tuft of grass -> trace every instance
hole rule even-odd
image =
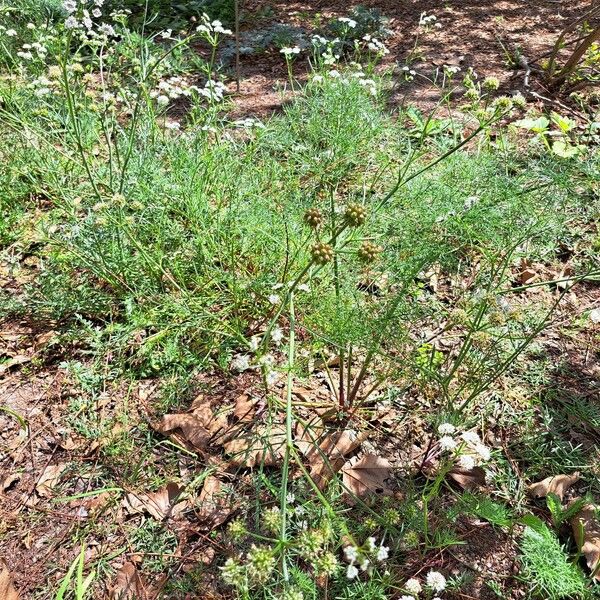
[[[557,600],[581,598],[586,597],[586,581],[582,573],[577,566],[570,562],[569,557],[553,532],[540,521],[535,527],[526,526],[524,530],[520,544],[521,553],[522,577],[531,588],[533,596],[550,600]]]

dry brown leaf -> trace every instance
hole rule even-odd
[[[179,502],[177,500],[181,493],[181,489],[176,483],[170,483],[162,489],[150,494],[138,494],[128,493],[124,500],[126,508],[132,513],[147,512],[159,521],[169,517],[175,517],[185,510],[188,504],[186,500]]]
[[[144,580],[137,570],[135,564],[131,562],[126,562],[117,573],[114,585],[110,591],[110,600],[150,600],[153,596]]]
[[[562,501],[565,491],[580,479],[579,471],[569,475],[558,475],[549,477],[539,482],[533,484],[529,486],[529,492],[533,497],[538,498],[546,497],[551,493],[556,494]]]
[[[212,475],[207,477],[204,483],[202,491],[199,497],[199,509],[197,515],[200,524],[203,531],[211,531],[226,521],[235,508],[233,502],[228,498],[223,489],[222,482],[216,477]]]
[[[313,480],[319,487],[323,487],[346,463],[346,456],[358,448],[363,441],[367,438],[367,432],[338,431],[333,433],[325,438],[318,448],[312,447],[306,455],[311,467],[310,475]]]
[[[597,513],[600,507],[590,504],[586,504],[581,510],[571,521],[575,539],[580,552],[585,556],[588,567],[592,572],[596,580],[600,581],[600,573],[598,568],[600,561],[600,524]]]
[[[231,465],[238,467],[253,467],[259,464],[266,466],[276,466],[284,456],[286,434],[284,425],[275,424],[271,426],[260,426],[250,432],[239,432],[239,436],[223,444],[224,451],[231,456]]]
[[[15,588],[13,584],[13,578],[4,561],[0,559],[0,599],[5,600],[20,600],[20,595]]]
[[[47,465],[46,467],[40,476],[36,485],[36,490],[39,495],[43,497],[52,497],[54,493],[53,489],[57,484],[66,465],[63,463],[52,465]]]
[[[447,474],[464,489],[470,490],[485,487],[485,480],[486,476],[483,468],[476,466],[469,470],[462,469],[458,466],[456,466]]]
[[[246,394],[242,394],[237,398],[233,414],[239,421],[244,422],[252,421],[256,411],[256,399]]]
[[[183,413],[181,414],[168,414],[163,416],[162,420],[156,427],[157,431],[165,435],[175,433],[176,438],[180,437],[182,442],[190,444],[195,450],[204,451],[210,442],[211,435],[204,425],[203,420],[193,413]],[[182,433],[179,436],[177,429]]]
[[[355,495],[359,497],[363,497],[370,494],[390,494],[391,490],[385,481],[390,475],[392,466],[388,460],[374,454],[367,454],[352,465],[350,460],[342,469],[343,479],[344,485]]]

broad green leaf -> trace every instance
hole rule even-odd
[[[542,116],[537,119],[524,119],[513,122],[515,126],[529,130],[538,133],[542,133],[548,129],[550,122],[546,117]]]
[[[555,141],[552,145],[552,152],[556,155],[562,158],[572,158],[578,155],[581,151],[579,146],[575,146],[564,140]]]
[[[573,129],[576,125],[575,121],[566,117],[564,117],[555,112],[552,112],[551,115],[552,122],[557,125],[562,132],[566,133]]]

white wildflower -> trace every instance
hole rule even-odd
[[[399,600],[415,600],[415,597],[410,595],[402,595]]]
[[[403,586],[410,594],[417,595],[422,591],[422,587],[419,581],[415,578],[410,578]]]
[[[357,577],[359,573],[358,569],[352,564],[348,565],[346,573],[347,578],[351,580]]]
[[[16,30],[12,29],[7,29],[5,33],[7,37],[15,37],[17,34]]]
[[[475,432],[469,431],[462,433],[461,438],[468,444],[475,445],[481,443],[481,441],[479,435]]]
[[[475,451],[480,457],[483,461],[487,462],[490,460],[491,456],[491,452],[489,448],[483,444],[476,444],[474,448]]]
[[[272,340],[277,344],[281,343],[281,342],[284,338],[284,334],[282,329],[278,327],[277,327],[272,330],[271,335]]]
[[[271,370],[266,374],[265,379],[267,387],[271,387],[272,386],[278,381],[279,377],[279,374],[275,371]]]
[[[359,560],[359,564],[362,571],[367,571],[368,568],[370,564],[370,561],[365,557],[361,557]]]
[[[294,55],[298,55],[301,51],[300,47],[294,46],[296,47],[285,47],[280,50],[280,53],[284,54],[286,57]]]
[[[440,449],[445,452],[446,451],[452,451],[456,449],[457,445],[456,441],[450,436],[446,435],[447,436],[442,436],[439,440]]]
[[[36,27],[34,23],[28,22],[30,23],[27,23],[26,27],[28,30],[32,30],[36,29]]]
[[[449,423],[446,422],[441,424],[438,427],[438,432],[442,435],[451,435],[455,433],[457,428],[453,425]]]
[[[98,28],[99,32],[106,36],[115,36],[116,34],[115,30],[114,29],[111,25],[104,23]]]
[[[164,95],[159,95],[156,99],[159,106],[164,106],[168,104],[169,104],[169,97],[163,94]]]
[[[102,16],[102,11],[98,8],[94,8],[92,11],[92,15],[96,18],[98,18]]]
[[[79,23],[77,19],[73,16],[71,16],[66,19],[64,24],[66,29],[75,29],[79,27]]]
[[[446,578],[440,573],[436,571],[429,571],[426,577],[427,586],[436,592],[442,592],[446,587]]]
[[[251,351],[255,352],[259,348],[261,340],[260,336],[253,336],[250,340],[249,347]]]
[[[277,294],[272,294],[268,296],[268,300],[270,304],[274,305],[278,305],[281,301],[281,299],[279,295]]]
[[[368,537],[366,543],[367,548],[369,551],[373,551],[375,549],[376,545],[376,538],[374,537]]]
[[[350,546],[346,546],[343,551],[346,559],[351,562],[355,562],[357,560],[358,556],[358,551],[356,547],[351,545]]]
[[[470,471],[476,466],[476,462],[474,458],[470,455],[462,455],[459,459],[459,464],[460,468],[466,471]]]
[[[249,369],[251,366],[250,362],[252,358],[248,355],[238,354],[232,360],[230,364],[230,369],[237,371],[242,372]]]
[[[357,24],[358,23],[354,20],[346,17],[340,17],[339,16],[338,21],[345,24],[349,27],[352,28],[356,28]]]
[[[378,549],[376,556],[377,561],[382,562],[386,560],[389,556],[389,547],[388,547],[381,545]]]
[[[299,286],[298,284],[297,290],[301,292],[310,292],[310,288],[308,284],[300,284]]]
[[[295,496],[293,493],[289,492],[286,497],[286,502],[289,504],[293,504],[295,501]]]

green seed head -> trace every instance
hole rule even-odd
[[[326,243],[316,243],[312,248],[311,253],[313,260],[318,264],[323,265],[329,262],[333,259],[334,253],[332,246]]]
[[[382,247],[371,242],[365,241],[358,250],[357,254],[359,259],[360,260],[365,263],[370,263],[375,261],[380,253],[384,250]]]
[[[359,204],[349,204],[346,209],[344,216],[347,224],[353,227],[357,227],[364,224],[366,220],[367,214],[365,207]]]
[[[324,217],[322,212],[316,208],[311,208],[306,211],[304,216],[304,220],[307,225],[315,229],[322,225],[324,221]]]

